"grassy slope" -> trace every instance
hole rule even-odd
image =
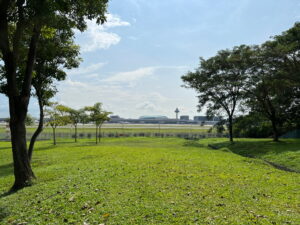
[[[124,138],[120,139],[104,139],[101,145],[96,146],[91,143],[61,144],[56,147],[52,147],[49,142],[39,142],[35,153],[33,166],[38,179],[35,185],[12,195],[0,197],[0,223],[5,224],[24,222],[31,224],[81,224],[85,221],[91,224],[249,224],[298,224],[300,219],[299,204],[300,191],[299,186],[300,175],[275,169],[258,159],[251,159],[240,156],[225,150],[211,150],[205,147],[207,140],[197,142],[188,142],[181,139],[137,138]],[[13,181],[11,166],[11,152],[7,143],[0,143],[0,194],[5,192]]]
[[[230,144],[227,139],[210,139],[210,143],[219,148],[226,148],[235,153],[244,156],[259,158],[266,160],[296,171],[300,172],[300,140],[294,139],[283,139],[278,143],[273,142],[272,140],[262,139],[237,139],[234,144]]]

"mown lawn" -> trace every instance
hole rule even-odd
[[[279,170],[259,159],[248,158],[232,152],[232,147],[227,145],[218,150],[213,150],[207,147],[208,143],[223,143],[226,139],[206,139],[199,142],[173,138],[164,139],[158,138],[129,138],[107,139],[97,146],[93,142],[67,143],[61,143],[54,148],[50,142],[39,142],[34,154],[33,165],[35,173],[38,178],[32,186],[10,195],[5,194],[13,181],[11,162],[11,151],[8,143],[0,143],[0,201],[0,223],[5,224],[70,224],[228,224],[299,224],[300,218],[300,174]],[[286,140],[285,152],[289,152],[289,145],[293,146],[291,151],[296,152],[294,143],[300,141]],[[249,150],[252,141],[255,147],[258,140],[241,140],[238,144],[242,148],[244,141]]]

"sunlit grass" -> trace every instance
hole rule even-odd
[[[299,188],[300,174],[282,171],[274,168],[260,159],[247,158],[231,152],[228,146],[223,147],[219,150],[213,150],[207,147],[208,143],[223,143],[226,139],[206,139],[199,141],[187,141],[183,139],[169,138],[118,138],[113,139],[105,138],[97,147],[93,142],[82,141],[76,144],[69,142],[61,143],[55,147],[49,142],[37,142],[37,149],[34,153],[33,168],[38,178],[33,186],[24,189],[15,194],[0,197],[0,224],[16,224],[24,222],[31,224],[81,224],[85,222],[89,224],[241,224],[298,224],[300,219],[299,208],[300,189]],[[0,143],[0,193],[5,193],[13,182],[11,163],[11,151],[8,143]],[[288,140],[284,149],[295,149],[295,143],[300,143],[300,141]],[[238,144],[241,148],[246,140],[242,140]],[[252,142],[247,141],[246,145],[249,150]],[[257,140],[252,140],[254,148],[257,144]],[[265,145],[260,145],[262,153]]]

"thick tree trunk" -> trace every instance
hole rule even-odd
[[[23,97],[24,98],[18,97],[9,97],[10,113],[10,121],[11,139],[13,156],[14,166],[14,170],[15,182],[11,190],[14,191],[22,188],[31,184],[32,177],[34,179],[34,174],[31,168],[30,161],[28,155],[27,148],[26,135],[25,118],[26,118],[29,95],[27,98]]]
[[[278,142],[279,140],[279,134],[276,121],[277,120],[273,119],[270,121],[272,122],[273,134],[273,141]]]
[[[53,144],[56,145],[56,133],[55,132],[56,128],[54,127],[52,127],[53,131]]]
[[[231,115],[229,118],[229,134],[230,142],[233,142],[233,120]]]
[[[22,20],[23,20],[22,10],[19,9],[19,20],[17,23],[16,32],[14,36],[13,47],[14,48],[10,49],[11,44],[9,40],[8,23],[8,7],[11,1],[0,1],[0,47],[5,67],[5,75],[7,79],[9,103],[11,139],[13,156],[15,182],[11,190],[17,190],[22,188],[31,184],[31,180],[34,176],[33,172],[31,168],[27,150],[26,133],[25,120],[27,113],[28,105],[30,97],[32,74],[35,58],[37,41],[38,41],[41,26],[34,26],[33,32],[31,38],[26,63],[26,67],[21,89],[19,88],[16,75],[18,59],[20,51],[20,40],[24,29]],[[21,0],[20,5],[23,4]]]
[[[28,151],[28,155],[30,162],[31,160],[35,142],[37,138],[43,130],[44,116],[43,104],[41,99],[38,95],[39,111],[40,111],[39,124],[31,139]]]

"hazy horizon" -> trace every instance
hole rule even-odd
[[[195,91],[181,87],[182,82],[180,77],[190,70],[194,70],[198,65],[200,56],[206,58],[214,55],[219,50],[243,44],[260,44],[266,41],[272,36],[279,34],[293,26],[294,23],[300,20],[300,2],[296,0],[261,1],[257,0],[234,0],[230,1],[222,0],[215,1],[201,0],[192,0],[188,1],[180,0],[165,1],[127,0],[119,1],[111,0],[109,4],[107,23],[98,27],[93,21],[88,23],[88,30],[83,33],[76,32],[76,41],[81,47],[81,55],[83,62],[78,69],[67,71],[68,75],[66,80],[58,83],[58,93],[54,100],[75,108],[92,105],[96,102],[102,102],[105,109],[125,118],[137,118],[141,116],[162,115],[171,118],[175,117],[174,110],[178,107],[181,115],[188,115],[192,118],[197,115],[205,115],[205,112],[197,113],[197,100]],[[0,117],[8,117],[8,102],[6,96],[0,95]],[[38,113],[38,106],[36,100],[32,97],[29,109],[30,114],[37,117]]]

